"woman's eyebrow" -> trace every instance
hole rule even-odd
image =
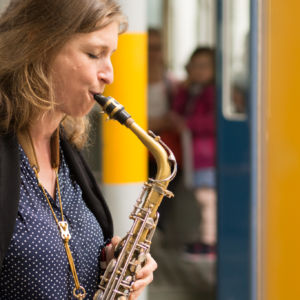
[[[97,48],[99,50],[110,51],[110,47],[104,44],[96,42],[89,42],[91,43],[86,43],[87,46]],[[112,52],[116,51],[116,49],[113,49]]]

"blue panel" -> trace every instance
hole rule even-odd
[[[218,188],[218,288],[218,300],[248,300],[250,292],[250,267],[249,263],[250,253],[250,186],[249,182],[250,172],[249,133],[249,129],[248,122],[228,122],[219,113],[218,120]]]
[[[222,43],[221,27],[222,21],[222,0],[217,0],[218,8],[217,12],[218,22],[218,40],[217,59],[218,63],[217,78],[218,111],[217,115],[218,129],[218,145],[217,163],[218,171],[218,275],[217,300],[246,300],[255,299],[256,293],[256,263],[256,147],[256,89],[257,59],[256,54],[257,42],[257,1],[251,1],[251,27],[249,51],[250,66],[248,104],[247,109],[248,118],[243,121],[231,121],[224,118],[222,112],[222,51],[221,47]]]

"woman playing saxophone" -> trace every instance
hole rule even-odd
[[[88,125],[87,115],[95,103],[94,95],[103,92],[106,85],[113,81],[113,70],[110,57],[117,48],[118,35],[126,30],[126,21],[117,2],[113,0],[13,0],[0,18],[0,224],[0,299],[10,300],[27,299],[92,299],[98,288],[100,273],[100,258],[106,253],[107,260],[111,260],[118,238],[112,238],[113,231],[111,215],[93,176],[80,152],[86,141]],[[155,262],[148,253],[145,266],[138,272],[129,299],[137,299],[144,287],[152,281],[153,273],[157,266]]]

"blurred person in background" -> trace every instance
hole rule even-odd
[[[176,88],[177,81],[167,69],[163,54],[162,32],[159,29],[151,28],[148,31],[148,121],[149,129],[160,134],[160,133],[171,129],[172,125],[168,117],[168,114],[170,110],[172,101]]]
[[[180,164],[181,157],[180,136],[174,129],[173,118],[170,117],[170,111],[175,92],[176,91],[177,81],[167,69],[163,54],[163,45],[162,34],[159,29],[149,28],[148,31],[148,126],[150,130],[161,137],[163,141],[171,148],[176,158],[178,164]],[[171,202],[165,199],[161,204],[158,210],[160,217],[158,225],[158,229],[164,230],[168,210],[170,209],[169,204]],[[156,173],[156,163],[153,157],[150,154],[149,159],[149,177],[154,178]],[[171,182],[168,189],[174,192],[176,182],[178,181],[179,175],[177,174],[176,178]]]
[[[193,52],[186,67],[187,74],[187,78],[180,86],[176,94],[172,105],[173,113],[172,112],[173,123],[179,133],[189,130],[191,134],[193,169],[193,184],[194,194],[200,209],[200,240],[186,245],[185,251],[189,254],[205,254],[214,257],[216,249],[216,176],[215,165],[216,143],[215,96],[215,50],[207,47],[198,47]]]

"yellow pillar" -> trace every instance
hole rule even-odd
[[[105,94],[113,97],[124,106],[126,110],[141,127],[146,128],[147,124],[146,113],[146,96],[147,80],[146,76],[147,64],[146,56],[147,42],[145,33],[134,33],[130,32],[124,34],[119,37],[118,51],[114,54],[112,60],[115,72],[114,81],[113,85],[106,87]],[[119,184],[136,182],[140,182],[146,180],[146,149],[130,130],[116,122],[107,122],[103,121],[103,182],[106,184]]]

